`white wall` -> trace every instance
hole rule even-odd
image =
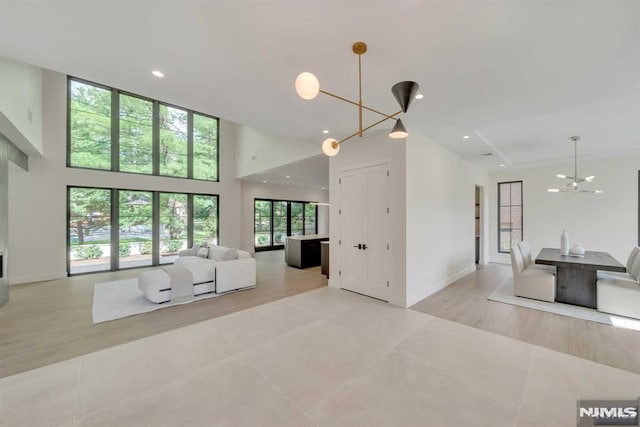
[[[406,149],[405,142],[400,140],[390,140],[386,132],[380,133],[368,133],[361,138],[357,138],[342,145],[338,154],[330,159],[330,275],[329,286],[340,287],[338,271],[340,267],[339,247],[337,243],[341,238],[340,229],[340,219],[338,213],[340,198],[338,179],[341,171],[360,168],[388,162],[390,173],[391,208],[390,214],[391,240],[390,244],[391,250],[391,298],[389,302],[395,305],[405,306],[406,297],[405,264],[406,229],[405,222],[405,197]]]
[[[50,71],[44,71],[44,158],[30,158],[29,173],[12,166],[9,172],[9,217],[11,258],[9,262],[10,280],[12,284],[66,277],[66,189],[68,185],[112,187],[117,188],[216,194],[220,196],[220,216],[219,231],[221,244],[236,247],[241,246],[241,182],[235,178],[235,124],[221,120],[220,163],[220,182],[216,183],[152,176],[66,168],[66,124],[67,80],[65,75]]]
[[[490,202],[491,214],[490,248],[492,261],[510,263],[509,254],[498,254],[497,205],[497,182],[523,180],[523,237],[530,245],[534,256],[544,247],[559,248],[561,231],[565,228],[573,244],[580,244],[587,250],[604,251],[609,253],[620,262],[625,263],[631,248],[638,244],[638,171],[640,167],[640,156],[615,159],[604,159],[596,161],[578,161],[579,175],[596,177],[592,184],[584,184],[584,188],[604,190],[604,194],[576,193],[548,193],[547,188],[558,188],[568,181],[555,178],[558,173],[572,174],[574,164],[563,164],[523,169],[507,170],[491,174]]]
[[[236,167],[237,177],[243,177],[268,170],[314,156],[322,153],[320,144],[311,144],[280,136],[242,124],[236,124],[237,129],[236,133],[237,145]]]
[[[0,57],[0,132],[4,135],[25,153],[31,156],[41,156],[43,152],[43,109],[42,94],[43,84],[42,69],[37,67]]]
[[[329,201],[329,192],[327,191],[291,185],[266,184],[250,181],[242,181],[242,249],[250,252],[254,252],[254,198],[277,199],[299,201],[315,201],[325,203]],[[329,216],[328,207],[324,206],[318,206],[318,234],[329,234]]]
[[[475,270],[475,185],[484,187],[485,200],[481,203],[484,207],[481,217],[487,217],[487,188],[489,184],[489,174],[421,135],[412,134],[407,140],[406,157],[406,197],[407,201],[406,214],[407,239],[406,258],[407,306],[412,305],[465,275]],[[486,220],[484,224],[485,248],[481,253],[488,254],[487,238],[488,226]],[[486,257],[479,262],[484,263],[488,261]]]

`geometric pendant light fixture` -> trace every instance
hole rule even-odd
[[[365,42],[355,42],[352,47],[352,52],[358,56],[358,74],[359,100],[356,102],[321,89],[319,81],[316,76],[309,72],[299,74],[295,81],[296,92],[302,99],[311,100],[321,93],[351,104],[358,107],[358,131],[340,140],[329,138],[325,139],[322,145],[323,152],[328,156],[334,156],[338,153],[340,145],[356,136],[362,136],[364,132],[388,120],[395,120],[395,124],[389,135],[391,138],[398,139],[406,138],[408,133],[400,118],[395,117],[402,113],[406,113],[419,88],[418,83],[411,81],[405,81],[397,83],[392,87],[391,92],[400,106],[401,110],[389,115],[364,105],[362,101],[362,77],[361,56],[368,50]],[[363,128],[363,109],[383,116],[383,118]]]
[[[578,177],[577,166],[577,141],[581,138],[578,136],[574,136],[570,138],[574,143],[574,172],[573,176],[568,176],[564,174],[558,174],[557,177],[563,179],[567,179],[571,181],[562,188],[551,188],[546,191],[554,193],[563,192],[569,192],[574,193],[578,192],[600,194],[604,192],[600,190],[579,189],[579,184],[583,182],[591,183],[595,178],[594,176],[590,176],[585,178]]]

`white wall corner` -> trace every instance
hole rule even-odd
[[[410,307],[422,300],[437,292],[442,289],[443,289],[466,275],[474,272],[476,268],[475,263],[465,269],[433,285],[431,285],[421,291],[417,293],[407,297],[404,307]]]
[[[333,288],[340,289],[341,289],[339,280],[335,279],[328,279],[328,286]]]

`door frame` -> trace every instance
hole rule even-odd
[[[476,184],[474,187],[474,206],[475,204],[475,200],[476,188],[478,191],[478,198],[479,220],[479,240],[478,261],[477,265],[482,265],[486,264],[484,246],[485,248],[485,216],[486,216],[484,211],[485,207],[484,199],[485,195],[485,190],[484,186]],[[475,229],[474,234],[475,236]]]

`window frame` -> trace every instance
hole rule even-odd
[[[221,135],[220,118],[212,115],[160,100],[151,98],[131,92],[73,76],[67,75],[67,119],[66,166],[69,168],[122,173],[149,176],[159,176],[164,178],[185,179],[206,182],[220,182],[221,171],[220,158],[220,147]],[[72,151],[71,140],[71,82],[94,86],[111,92],[111,139],[110,143],[111,159],[111,165],[110,169],[93,168],[84,166],[76,166],[71,164],[71,155]],[[152,157],[151,174],[128,171],[120,171],[120,154],[119,150],[120,140],[120,94],[133,97],[152,102],[153,106],[152,117]],[[160,174],[160,158],[159,154],[160,138],[160,105],[186,111],[187,115],[187,177],[178,177]],[[215,158],[216,168],[216,180],[208,180],[194,177],[193,115],[195,114],[215,120],[217,129],[216,142],[216,154]]]
[[[498,194],[497,201],[497,247],[498,253],[510,254],[510,250],[502,250],[501,245],[501,230],[502,232],[501,223],[501,185],[508,184],[520,184],[520,205],[514,205],[510,204],[508,207],[519,206],[521,210],[520,220],[521,220],[520,236],[520,240],[523,240],[524,234],[524,202],[523,198],[524,186],[522,180],[516,180],[512,181],[497,182],[497,190]],[[508,229],[511,235],[513,228]]]
[[[74,276],[143,268],[155,267],[165,265],[159,262],[160,255],[160,193],[187,195],[188,216],[187,233],[187,247],[193,247],[194,229],[194,221],[193,196],[216,197],[216,213],[217,231],[216,239],[220,245],[220,195],[212,193],[191,193],[179,191],[168,191],[152,190],[141,188],[122,188],[100,187],[77,185],[67,185],[67,202],[66,222],[67,236],[66,242],[67,250],[66,257],[67,275]],[[105,190],[110,191],[111,200],[110,211],[110,219],[111,235],[110,239],[111,253],[110,269],[77,273],[71,273],[71,234],[69,225],[71,216],[71,192],[73,188]],[[121,269],[118,253],[118,247],[120,242],[119,233],[120,218],[119,211],[120,206],[119,199],[120,191],[146,192],[152,194],[152,265],[125,267]]]
[[[287,226],[286,231],[286,237],[291,237],[291,224],[292,220],[291,215],[291,203],[302,203],[302,235],[308,235],[306,232],[306,215],[305,208],[307,204],[318,203],[313,201],[292,200],[255,197],[253,204],[253,231],[254,251],[257,252],[284,249],[284,244],[274,245],[274,202],[284,202],[287,204],[286,215],[286,222]],[[271,245],[259,247],[255,246],[256,224],[255,220],[256,204],[257,201],[265,202],[269,202],[271,207],[270,212],[270,229]],[[311,234],[318,234],[318,210],[316,204],[315,209],[315,232]]]

